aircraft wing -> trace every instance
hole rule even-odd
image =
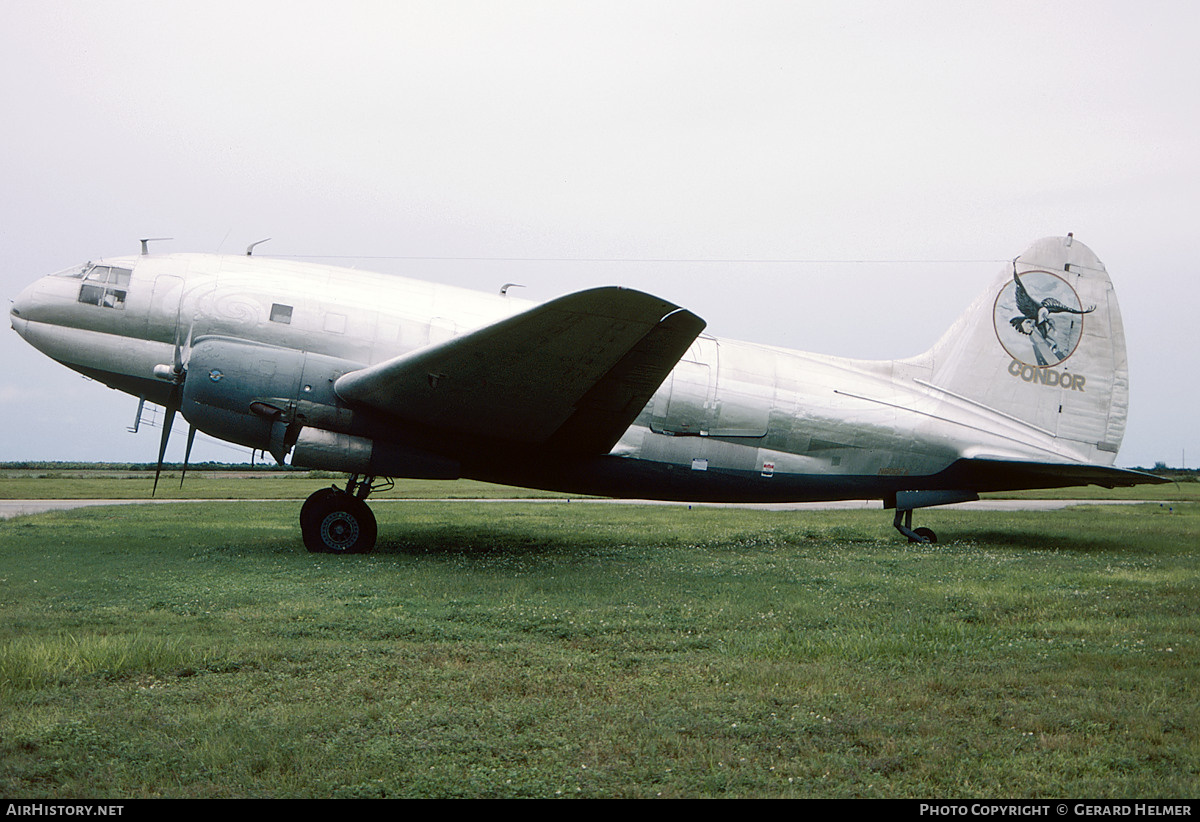
[[[693,314],[659,298],[635,290],[607,287],[573,293],[455,338],[340,377],[334,389],[347,404],[368,407],[401,421],[428,426],[441,431],[533,446],[546,446],[563,455],[604,454],[620,438],[706,324]]]

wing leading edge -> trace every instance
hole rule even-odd
[[[626,430],[706,324],[699,317],[665,300],[634,290],[606,287],[573,293],[456,338],[341,376],[334,389],[347,404],[369,407],[401,421],[430,426],[441,431],[531,446],[544,446],[562,455],[606,454]]]

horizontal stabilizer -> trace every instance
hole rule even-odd
[[[981,492],[1097,485],[1105,488],[1128,487],[1143,484],[1163,484],[1171,481],[1146,472],[1095,464],[1039,462],[986,458],[958,459],[939,478],[947,481],[949,487],[970,488]]]

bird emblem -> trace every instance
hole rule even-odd
[[[1044,337],[1047,332],[1051,314],[1064,312],[1080,315],[1090,313],[1095,310],[1095,306],[1085,309],[1072,308],[1052,297],[1037,301],[1028,293],[1014,267],[1013,275],[1016,288],[1016,303],[1021,316],[1013,317],[1010,321],[1014,328],[1021,333],[1028,335],[1036,328],[1042,332]]]
[[[1050,364],[1042,352],[1046,348],[1060,362],[1071,352],[1063,352],[1058,341],[1055,339],[1053,315],[1064,313],[1075,315],[1084,315],[1095,311],[1094,305],[1086,309],[1070,307],[1054,297],[1035,299],[1024,285],[1014,265],[1013,278],[1015,285],[1015,298],[1016,306],[1020,314],[1011,318],[1009,322],[1016,331],[1030,337],[1034,344],[1034,351],[1040,366]]]

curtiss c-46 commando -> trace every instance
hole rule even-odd
[[[280,463],[349,474],[345,486],[319,489],[300,508],[303,542],[312,551],[361,552],[373,548],[378,528],[365,500],[384,478],[466,478],[584,494],[682,501],[761,502],[882,499],[899,531],[913,541],[935,541],[932,530],[912,527],[913,509],[978,498],[978,492],[1091,484],[1113,487],[1160,481],[1156,476],[1113,467],[1128,415],[1128,375],[1123,327],[1110,278],[1093,252],[1070,236],[1040,240],[1010,263],[928,352],[908,359],[863,362],[710,336],[704,321],[684,308],[637,290],[609,287],[580,291],[540,304],[392,276],[252,255],[147,254],[98,260],[37,280],[14,300],[11,325],[30,344],[75,371],[166,409],[158,467],[176,412],[190,424],[188,454],[195,431],[272,454]]]

